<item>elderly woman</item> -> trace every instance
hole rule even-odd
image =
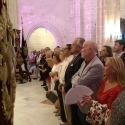
[[[111,109],[112,102],[116,99],[118,95],[121,90],[125,85],[125,79],[124,74],[125,76],[124,64],[122,60],[118,57],[110,57],[108,58],[107,58],[104,69],[104,73],[105,77],[101,84],[96,96],[95,100],[98,101],[98,105],[101,104],[107,104],[108,109]],[[81,105],[89,104],[91,105],[94,101],[91,96],[85,95],[84,94],[83,100],[85,100],[81,103],[78,104]],[[92,125],[96,125],[94,124],[92,123]],[[112,125],[114,125],[113,123]]]

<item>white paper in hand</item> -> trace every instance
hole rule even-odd
[[[67,93],[65,97],[65,103],[66,105],[75,104],[79,101],[83,100],[83,96],[86,95],[92,95],[93,93],[93,91],[89,88],[83,85],[79,85],[77,86],[76,86],[70,89]]]

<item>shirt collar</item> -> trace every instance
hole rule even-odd
[[[125,51],[121,52],[121,53],[117,55],[117,57],[121,57],[124,52]]]

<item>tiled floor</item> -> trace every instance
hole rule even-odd
[[[14,125],[59,125],[60,122],[53,112],[55,109],[53,105],[50,105],[39,103],[47,99],[45,97],[46,91],[41,86],[41,82],[37,80],[32,80],[32,82],[28,82],[24,84],[17,84],[16,95],[16,99],[14,113]]]

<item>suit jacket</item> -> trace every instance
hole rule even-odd
[[[43,65],[46,61],[46,59],[45,54],[41,56],[40,63],[41,64]]]
[[[72,89],[71,79],[72,77],[79,69],[84,60],[81,56],[81,54],[78,54],[74,60],[70,63],[69,64],[67,68],[65,74],[65,78],[64,76],[65,80],[65,82],[64,89],[66,93],[71,87]]]
[[[121,58],[124,64],[125,64],[125,52],[121,55],[120,59]]]
[[[86,65],[84,61],[83,63],[78,71],[72,78],[72,86],[79,85],[84,85],[88,87],[93,90],[94,94],[93,93],[93,97],[95,96],[97,91],[100,86],[100,84],[104,76],[103,75],[103,65],[99,58],[96,56],[89,62],[89,63],[86,67],[85,66]],[[84,67],[86,68],[84,70]]]
[[[35,57],[35,64],[37,67],[37,61],[39,57],[37,54]]]
[[[42,74],[45,79],[49,77],[49,73],[50,73],[52,68],[48,66],[47,62],[45,62],[44,65],[44,69],[45,69],[47,70],[43,73]]]

